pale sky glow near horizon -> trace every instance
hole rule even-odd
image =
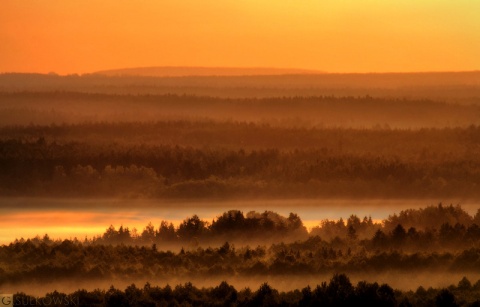
[[[460,0],[456,1],[442,0],[413,1],[347,0],[298,1],[288,0],[265,1],[251,0],[238,1],[228,0],[181,1],[85,0],[2,0],[0,4],[0,72],[55,72],[60,74],[85,73],[108,69],[153,66],[252,67],[302,68],[333,72],[394,72],[480,70],[480,1]]]

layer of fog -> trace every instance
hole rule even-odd
[[[209,97],[181,96],[147,96],[91,95],[72,93],[57,93],[17,93],[0,95],[0,126],[11,125],[26,125],[31,124],[44,125],[70,123],[101,122],[144,122],[177,120],[194,121],[244,121],[270,125],[274,127],[301,127],[330,128],[335,127],[368,129],[375,128],[382,128],[416,129],[426,127],[466,127],[479,124],[480,104],[468,104],[464,105],[420,100],[405,100],[401,96],[391,100],[374,99],[366,94],[358,96],[343,96],[316,98],[298,98],[284,98],[274,94],[271,99],[233,100],[218,99],[216,95]]]

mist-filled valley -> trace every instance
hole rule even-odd
[[[317,74],[153,77],[128,75],[116,71],[84,75],[0,74],[0,215],[0,287],[4,293],[15,293],[16,305],[24,305],[21,300],[60,298],[74,305],[95,306],[198,306],[311,306],[322,305],[431,306],[449,302],[472,307],[480,302],[480,205],[480,85],[478,72],[398,74]]]

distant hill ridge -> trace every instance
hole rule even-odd
[[[148,67],[130,68],[107,70],[100,71],[93,73],[96,74],[111,76],[141,76],[164,77],[196,76],[243,76],[266,75],[284,75],[319,74],[326,73],[324,72],[315,70],[299,69],[294,69],[259,67],[250,67],[246,68],[232,67],[182,67],[166,66],[164,67]]]

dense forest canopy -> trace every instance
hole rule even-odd
[[[40,196],[178,198],[208,198],[291,197],[430,198],[479,198],[480,168],[480,127],[408,130],[392,129],[286,128],[250,123],[203,121],[163,121],[146,123],[93,123],[38,126],[8,126],[0,128],[0,193],[5,196]]]

